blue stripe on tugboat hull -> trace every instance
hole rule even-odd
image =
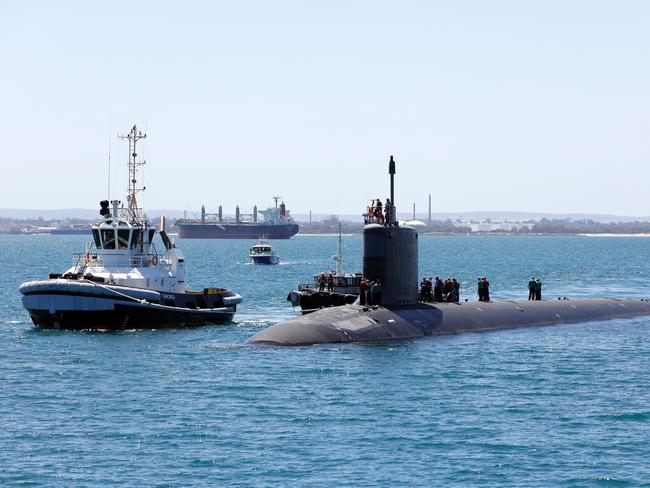
[[[70,310],[64,310],[51,313],[47,310],[28,310],[33,323],[39,327],[48,329],[87,330],[115,330],[196,327],[211,324],[224,324],[229,322],[233,319],[235,311],[230,312],[203,310],[177,309],[173,307],[155,306],[142,306],[119,303],[114,306],[113,310],[88,311]]]
[[[177,223],[178,235],[181,238],[201,238],[224,239],[257,239],[263,236],[269,239],[288,239],[299,232],[299,226],[296,224],[281,224],[277,225],[263,224],[248,224],[218,223]]]

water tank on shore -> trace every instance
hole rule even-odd
[[[418,302],[418,233],[413,227],[373,224],[365,225],[363,233],[363,275],[368,279],[373,280],[380,279],[382,286],[382,305],[387,306],[405,305]]]

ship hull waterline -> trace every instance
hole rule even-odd
[[[248,342],[261,345],[294,346],[334,343],[354,343],[383,342],[418,339],[423,337],[539,326],[596,321],[650,315],[650,302],[643,300],[621,299],[584,299],[580,300],[538,301],[512,301],[417,304],[391,308],[350,305],[322,309],[295,319],[277,324],[253,336]]]
[[[258,265],[274,265],[279,264],[280,261],[278,256],[257,256],[251,258],[252,263]]]
[[[21,285],[22,302],[32,321],[37,327],[78,330],[86,329],[113,330],[173,328],[194,327],[213,324],[221,325],[231,322],[236,312],[236,305],[241,298],[228,290],[217,293],[186,293],[182,294],[162,293],[147,289],[99,284],[83,280],[52,279],[47,280],[27,282]]]
[[[225,313],[221,312],[211,313],[207,311],[200,313],[187,309],[181,310],[170,307],[160,307],[129,305],[116,305],[112,310],[92,311],[60,310],[52,313],[47,310],[39,310],[27,309],[34,326],[45,329],[80,330],[111,330],[109,331],[140,329],[182,328],[197,327],[209,325],[223,325],[231,322],[236,312]]]
[[[258,239],[262,237],[269,239],[288,239],[297,234],[300,227],[296,224],[277,225],[259,224],[195,223],[178,223],[177,225],[179,238],[223,239]]]

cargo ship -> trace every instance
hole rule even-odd
[[[206,213],[205,206],[201,206],[201,220],[182,219],[176,220],[176,226],[179,238],[233,239],[258,239],[262,237],[269,239],[287,239],[298,233],[299,227],[290,216],[284,202],[278,203],[280,197],[275,196],[275,206],[258,210],[256,205],[253,209],[253,213],[249,215],[243,215],[237,205],[234,220],[224,219],[222,207],[220,205],[216,214]],[[258,220],[258,213],[263,215],[263,220]]]

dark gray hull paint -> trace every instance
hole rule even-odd
[[[650,315],[650,302],[642,300],[622,299],[583,299],[579,300],[538,301],[511,301],[417,304],[389,309],[381,307],[371,308],[352,305],[323,309],[302,317],[278,324],[258,333],[249,340],[253,343],[286,346],[328,343],[375,342],[416,339],[421,337],[524,327],[603,320]]]

